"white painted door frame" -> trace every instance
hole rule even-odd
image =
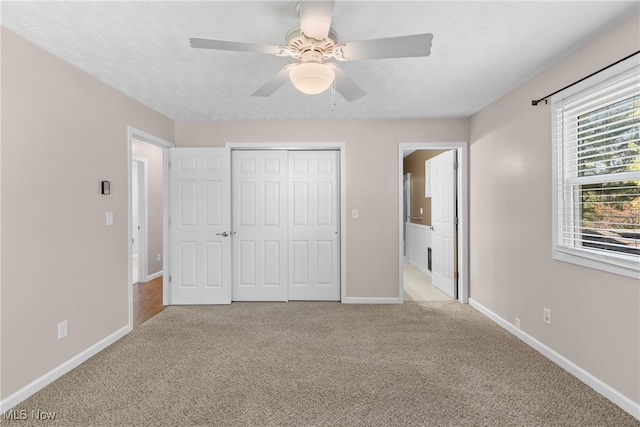
[[[175,147],[174,143],[165,140],[131,126],[127,126],[127,167],[128,233],[128,277],[132,278],[132,250],[130,242],[133,236],[132,217],[132,199],[131,195],[132,181],[132,140],[135,139],[155,145],[163,149],[163,196],[164,200],[163,213],[163,271],[168,271],[164,266],[169,266],[169,239],[168,220],[169,214],[168,210],[169,206],[168,193],[168,164],[169,160],[168,151],[169,148]],[[128,321],[129,328],[133,329],[133,286],[128,286],[129,290],[128,301]],[[168,277],[164,274],[163,283],[163,304],[168,304],[169,297],[168,292]]]
[[[257,142],[251,143],[241,142],[229,142],[224,145],[231,149],[264,150],[273,149],[296,150],[335,150],[339,151],[339,156],[340,168],[339,172],[340,192],[340,224],[346,224],[346,215],[345,210],[346,202],[345,197],[346,193],[345,152],[345,144],[341,142],[296,143],[283,143]],[[346,292],[347,285],[346,278],[346,229],[341,225],[340,238],[340,296],[342,303],[347,299]]]
[[[403,152],[410,149],[415,150],[432,150],[453,149],[457,150],[457,156],[459,165],[457,173],[457,198],[459,223],[458,224],[458,243],[457,247],[458,265],[458,281],[457,288],[458,300],[462,303],[468,303],[469,297],[469,231],[468,180],[469,158],[467,142],[450,142],[446,143],[432,142],[407,142],[398,144],[398,193],[399,197],[398,204],[398,227],[399,239],[398,243],[399,265],[399,299],[402,303],[404,299],[403,290],[403,242],[402,235],[404,223],[403,210],[403,179],[404,173]]]

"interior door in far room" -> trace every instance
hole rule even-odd
[[[403,251],[404,261],[408,263],[411,258],[410,249],[410,237],[411,215],[411,173],[407,173],[403,175]]]
[[[131,243],[132,247],[132,272],[131,283],[136,285],[140,280],[140,251],[141,247],[140,242],[140,211],[139,207],[140,203],[139,163],[137,160],[133,160],[131,164],[131,178],[132,186],[131,190],[132,222],[132,239]]]
[[[340,231],[339,216],[339,189],[338,176],[339,162],[338,151],[329,150],[325,151],[289,151],[289,170],[289,300],[340,300],[339,236]]]
[[[233,246],[233,301],[284,301],[288,300],[287,277],[287,208],[288,204],[287,185],[287,151],[277,150],[238,151],[232,152],[232,174]]]
[[[170,304],[229,304],[231,300],[231,241],[230,230],[231,222],[230,203],[230,157],[228,148],[174,148],[170,150],[170,168],[169,172],[170,194]]]
[[[431,171],[431,187],[432,193],[431,208],[433,229],[432,234],[432,284],[451,297],[457,299],[456,260],[456,171],[455,165],[456,159],[456,150],[451,150],[430,159]]]

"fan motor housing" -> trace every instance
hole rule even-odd
[[[337,35],[333,29],[329,30],[328,37],[322,40],[318,40],[308,37],[303,34],[299,26],[291,29],[285,36],[286,47],[290,50],[289,55],[294,58],[303,61],[308,61],[321,62],[334,57],[334,49],[337,44]]]

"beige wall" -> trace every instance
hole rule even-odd
[[[550,105],[531,106],[531,102],[640,49],[640,16],[635,16],[574,54],[473,116],[471,120],[470,157],[470,297],[512,324],[518,316],[525,332],[611,386],[636,403],[640,402],[640,284],[637,280],[557,261],[551,259],[552,238],[551,177],[552,148],[550,122]],[[552,326],[544,324],[542,320],[543,306],[552,310]]]
[[[323,121],[253,121],[249,127],[246,122],[225,121],[204,123],[200,122],[176,122],[176,145],[182,147],[222,146],[227,142],[345,142],[346,180],[346,205],[347,219],[343,229],[347,235],[346,250],[347,267],[346,288],[348,297],[364,297],[397,298],[399,286],[398,279],[399,268],[398,245],[398,142],[453,142],[466,141],[468,137],[468,119],[435,119],[429,120],[358,120]],[[359,219],[351,219],[351,209],[359,209]]]
[[[128,324],[128,277],[127,125],[132,126],[168,140],[173,140],[173,122],[51,55],[2,27],[2,100],[1,160],[2,252],[0,329],[2,348],[0,398],[5,398]],[[69,336],[57,341],[57,323],[68,319]],[[111,196],[99,195],[100,180],[111,180]],[[105,226],[106,211],[114,212],[114,226]]]
[[[404,174],[411,173],[411,211],[410,216],[416,218],[422,217],[422,220],[415,219],[411,219],[411,223],[426,225],[431,225],[431,197],[425,197],[425,174],[426,172],[425,161],[448,150],[417,150],[404,158]],[[420,208],[424,210],[420,215]]]
[[[148,228],[147,233],[148,275],[152,275],[163,270],[162,256],[159,262],[156,256],[163,253],[163,184],[163,149],[155,145],[134,139],[132,142],[132,154],[147,160],[147,214]]]

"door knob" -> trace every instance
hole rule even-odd
[[[219,236],[227,237],[229,234],[225,231],[221,233],[216,233],[216,235],[221,235]]]

